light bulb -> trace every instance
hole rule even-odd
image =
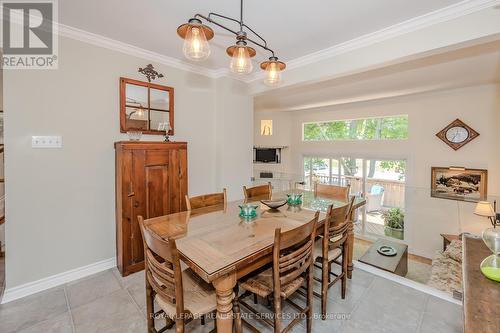
[[[144,115],[144,113],[143,109],[137,109],[137,116],[142,119]]]
[[[204,30],[199,26],[194,25],[188,27],[185,38],[184,37],[183,51],[184,55],[190,60],[199,61],[207,59],[210,54],[210,49]]]
[[[232,56],[232,59],[230,64],[230,68],[233,73],[242,74],[247,74],[251,72],[253,68],[251,60],[247,46],[236,46]]]
[[[280,83],[281,79],[281,70],[279,67],[278,63],[275,61],[270,61],[266,68],[266,73],[265,84],[270,85],[275,85]]]

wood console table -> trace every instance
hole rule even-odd
[[[482,275],[479,267],[482,260],[486,257],[492,254],[480,238],[475,238],[469,235],[463,235],[463,279],[464,299],[463,303],[464,313],[464,333],[498,333],[500,328],[500,283],[488,279]]]

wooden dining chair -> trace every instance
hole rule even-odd
[[[148,230],[147,223],[142,216],[137,216],[143,238],[145,258],[147,316],[147,333],[160,333],[176,324],[176,332],[181,333],[185,331],[185,324],[196,318],[201,318],[203,323],[206,315],[216,311],[216,296],[215,291],[211,285],[204,282],[189,269],[181,270],[178,251],[174,239],[165,240]],[[156,331],[154,319],[163,313],[166,315],[166,327]],[[155,300],[161,310],[154,312],[154,304]]]
[[[226,209],[227,205],[227,197],[226,190],[225,187],[221,193],[216,193],[201,195],[193,197],[185,196],[187,211],[201,210],[206,210],[207,212],[212,211],[222,210]]]
[[[327,297],[328,289],[340,280],[341,282],[341,298],[345,299],[347,284],[348,244],[347,240],[348,236],[351,211],[353,209],[354,197],[352,197],[348,204],[335,208],[331,205],[328,207],[322,234],[320,236],[315,245],[315,262],[314,266],[322,270],[321,278],[313,278],[321,283],[321,294],[314,292],[314,295],[321,298],[321,304],[322,320],[326,318]],[[331,272],[332,264],[340,265],[342,273],[338,274]]]
[[[236,295],[235,302],[237,311],[236,315],[237,321],[241,321],[253,331],[259,332],[253,325],[242,319],[239,310],[239,303],[255,314],[259,313],[243,299],[253,294],[266,298],[270,297],[274,305],[274,321],[262,316],[262,320],[274,328],[274,332],[288,332],[306,314],[307,332],[310,333],[312,328],[313,270],[313,257],[314,243],[319,212],[316,212],[315,217],[310,221],[298,227],[282,233],[280,228],[275,230],[272,267],[245,278],[240,282],[239,287],[245,291],[241,296]],[[286,301],[299,311],[298,315],[283,329],[282,320],[282,301]],[[306,304],[304,308],[290,300],[290,296],[296,292],[305,283],[307,287]],[[237,327],[241,327],[241,322],[236,322]]]
[[[272,187],[271,182],[268,182],[268,184],[261,185],[253,187],[248,188],[245,186],[243,186],[243,190],[246,202],[250,201],[267,200],[271,200],[272,192]]]
[[[321,196],[331,198],[339,201],[348,202],[349,200],[350,185],[345,186],[341,186],[325,184],[321,184],[316,182],[314,185],[314,196]]]

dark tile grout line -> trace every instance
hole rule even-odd
[[[424,318],[430,299],[431,296],[430,295],[426,295],[425,304],[424,302],[423,310],[420,315],[419,321],[417,327],[416,333],[417,331],[417,333],[421,331],[422,326]]]
[[[141,315],[143,315],[145,319],[146,317],[146,313],[142,310],[140,306],[131,294],[130,292],[121,279],[117,275],[116,270],[112,269],[110,269],[110,271],[113,276],[117,281],[121,288],[122,289],[126,292],[128,296],[131,300],[134,305]]]
[[[65,297],[68,310],[70,317],[70,321],[73,333],[76,333],[76,328],[75,328],[73,316],[71,308],[69,303],[69,299],[67,293],[67,287],[66,283],[63,287]]]
[[[375,275],[374,277],[370,283],[359,298],[355,303],[353,308],[351,312],[350,311],[350,316],[352,317],[357,309],[358,309],[362,301],[364,296],[372,289],[374,284],[377,277]],[[345,324],[346,326],[347,321],[342,321],[342,322],[338,329],[339,332],[341,332]]]

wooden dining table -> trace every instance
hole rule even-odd
[[[298,190],[294,190],[303,193],[303,205],[293,207],[286,205],[277,210],[271,210],[266,206],[258,202],[257,217],[251,220],[245,220],[239,216],[241,201],[229,202],[223,210],[202,209],[179,213],[148,219],[146,227],[164,239],[175,238],[180,257],[192,270],[208,283],[212,283],[216,291],[217,311],[217,330],[224,333],[232,332],[233,322],[233,289],[240,278],[271,262],[275,230],[280,227],[283,232],[299,226],[313,219],[316,211],[320,210],[320,225],[324,222],[327,207],[332,204],[336,207],[347,203],[322,197],[315,197],[313,192]],[[354,236],[352,215],[348,241],[348,278],[352,277],[352,259]],[[354,205],[356,209],[366,204],[366,200],[360,197],[355,199]],[[287,192],[273,193],[272,200],[285,199]]]

